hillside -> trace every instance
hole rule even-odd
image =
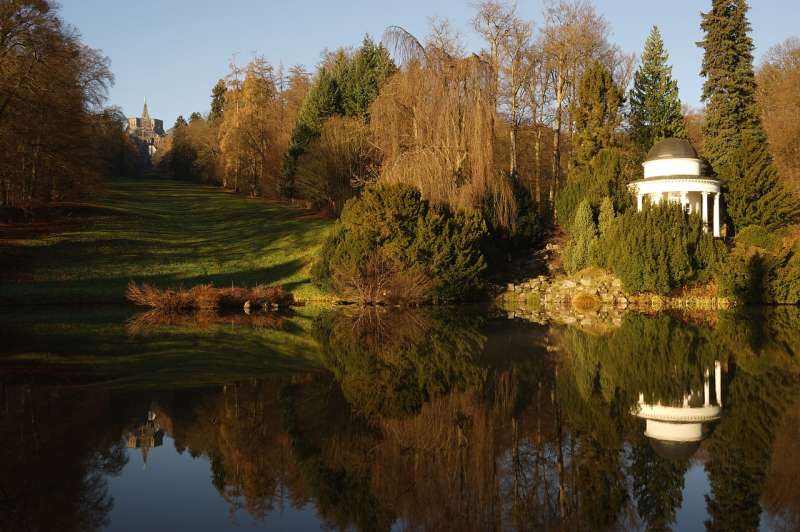
[[[326,235],[330,222],[288,205],[227,193],[212,187],[174,181],[152,180],[111,181],[106,193],[100,196],[95,204],[63,205],[57,223],[46,226],[0,226],[0,304],[103,303],[123,302],[126,284],[131,280],[165,286],[188,286],[210,282],[218,286],[230,285],[281,284],[302,299],[325,299],[309,282],[310,263]]]

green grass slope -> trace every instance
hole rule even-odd
[[[327,233],[330,223],[288,205],[230,194],[209,186],[162,180],[127,180],[111,182],[108,191],[93,204],[71,209],[70,223],[40,234],[18,228],[0,227],[0,304],[85,303],[114,303],[124,301],[125,287],[129,281],[147,282],[162,286],[189,286],[210,282],[217,286],[267,284],[284,286],[302,300],[325,300],[326,296],[310,284],[310,266]]]

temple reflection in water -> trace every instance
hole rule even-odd
[[[686,460],[693,456],[706,434],[707,424],[719,420],[722,415],[722,365],[720,361],[715,361],[714,366],[713,389],[711,385],[710,371],[706,370],[702,390],[689,391],[681,398],[670,404],[664,404],[660,401],[653,404],[646,402],[644,394],[640,393],[638,403],[632,410],[633,415],[646,420],[645,436],[649,439],[651,445],[658,454],[665,458],[676,460]]]

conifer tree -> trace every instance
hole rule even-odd
[[[604,148],[613,146],[614,133],[620,122],[619,112],[623,101],[622,93],[615,83],[612,75],[608,68],[598,61],[594,61],[587,69],[580,81],[578,88],[578,97],[573,109],[576,130],[575,139],[575,161],[577,165],[585,165]]]
[[[220,79],[212,89],[212,96],[211,109],[208,118],[211,121],[216,121],[222,118],[224,110],[225,96],[227,89],[225,81]]]
[[[293,197],[295,193],[295,185],[294,181],[298,157],[304,153],[310,142],[319,136],[324,121],[334,115],[360,118],[365,121],[368,117],[368,106],[376,97],[383,81],[396,71],[396,67],[392,61],[387,49],[380,44],[376,44],[367,36],[358,50],[350,57],[343,49],[335,53],[328,64],[323,65],[315,84],[310,89],[298,114],[297,122],[293,131],[290,145],[283,162],[281,189],[285,197]]]
[[[646,152],[653,144],[665,138],[686,138],[687,133],[682,114],[677,83],[672,77],[672,68],[668,63],[668,54],[664,47],[662,36],[657,26],[653,26],[646,41],[641,64],[634,76],[634,83],[630,93],[630,122],[632,137],[642,152]]]
[[[588,200],[583,200],[577,207],[572,225],[570,229],[571,236],[571,240],[569,245],[565,251],[565,267],[569,273],[574,273],[590,265],[598,239],[598,231],[595,223],[593,210]]]
[[[747,0],[713,0],[711,11],[702,14],[701,26],[706,36],[698,44],[704,51],[701,74],[706,78],[703,87],[702,97],[706,105],[705,124],[703,128],[705,155],[716,172],[729,163],[736,149],[741,145],[743,134],[748,133],[758,142],[766,142],[760,119],[755,97],[756,85],[753,67],[753,41],[749,34],[750,25],[746,17]]]
[[[746,0],[713,0],[711,11],[702,15],[701,25],[706,37],[698,44],[705,49],[701,74],[706,77],[703,89],[703,98],[707,105],[704,132],[705,155],[727,187],[725,198],[729,215],[737,229],[753,223],[774,227],[794,222],[800,215],[799,209],[776,175],[756,101],[756,84],[753,66],[753,42],[749,35],[750,25],[746,17],[748,6]]]
[[[722,173],[728,184],[728,189],[726,209],[736,228],[742,228],[748,225],[760,225],[770,229],[790,223],[800,218],[800,202],[789,193],[778,179],[777,172],[767,148],[766,143],[746,133],[741,144],[734,152],[728,164],[722,168]]]

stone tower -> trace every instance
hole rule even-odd
[[[153,155],[157,152],[160,147],[165,136],[162,120],[151,118],[145,97],[142,115],[139,117],[129,117],[127,131],[130,138],[136,143],[147,162],[149,164]]]

